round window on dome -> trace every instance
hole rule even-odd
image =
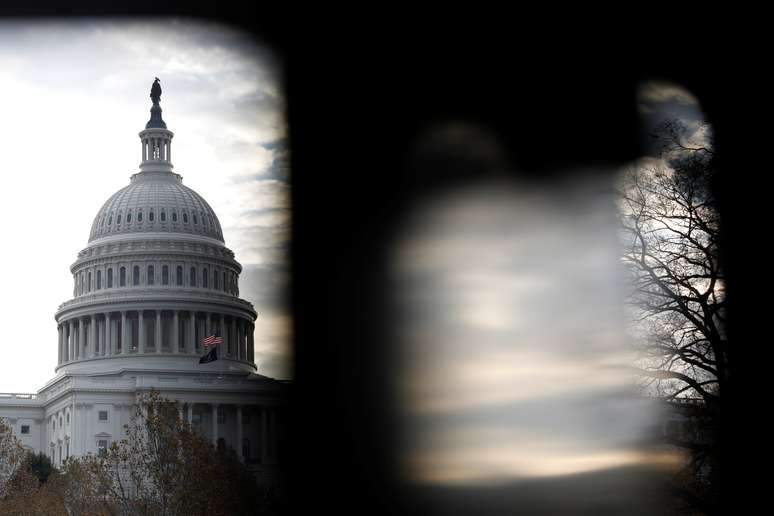
[[[177,222],[177,213],[173,211],[172,214],[172,222]]]
[[[150,211],[148,217],[149,221],[152,222],[154,221],[154,212],[152,211]]]

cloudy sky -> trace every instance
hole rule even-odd
[[[200,193],[218,214],[227,244],[244,268],[240,281],[241,296],[253,303],[259,313],[255,331],[256,357],[260,374],[289,379],[291,318],[283,299],[289,280],[286,249],[290,234],[289,164],[280,64],[267,48],[247,34],[220,25],[178,19],[157,23],[142,21],[86,21],[74,23],[0,23],[0,139],[3,199],[0,210],[6,250],[2,255],[4,295],[0,315],[7,336],[0,345],[4,358],[0,363],[0,392],[35,392],[53,377],[57,356],[57,333],[54,314],[59,304],[73,297],[69,267],[86,245],[93,218],[109,195],[128,184],[130,175],[138,171],[141,156],[138,133],[149,118],[151,84],[155,76],[161,78],[163,117],[174,134],[173,162],[185,185]]]
[[[674,466],[679,456],[644,445],[661,420],[657,407],[638,396],[630,369],[635,357],[628,332],[624,301],[626,288],[620,257],[615,170],[593,172],[576,170],[552,182],[515,181],[512,177],[496,177],[429,199],[406,218],[405,233],[395,253],[393,275],[401,365],[399,382],[405,447],[400,452],[408,480],[424,484],[484,484],[590,472],[625,466]],[[695,96],[677,85],[652,80],[640,86],[638,102],[644,136],[665,120],[678,118],[686,127],[683,144],[707,145],[710,134]],[[488,155],[498,155],[496,135],[483,147],[473,132],[441,127],[427,139],[450,142],[456,155],[486,147]],[[652,142],[643,139],[645,156],[630,167],[657,160]]]

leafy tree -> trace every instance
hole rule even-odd
[[[50,475],[55,469],[55,468],[48,456],[44,453],[40,452],[41,453],[30,453],[27,458],[29,467],[41,483],[45,483]]]
[[[179,404],[163,398],[156,392],[152,391],[140,399],[130,423],[126,428],[126,437],[110,447],[105,457],[90,459],[103,469],[108,498],[119,508],[129,514],[150,514],[164,516],[197,514],[208,515],[256,514],[258,507],[257,486],[253,477],[235,456],[217,452],[210,442],[179,416]]]
[[[0,418],[0,498],[6,497],[9,482],[13,477],[21,466],[25,455],[22,445],[15,436],[11,427],[6,423],[4,419]]]
[[[112,445],[104,456],[87,455],[81,458],[69,458],[58,471],[47,459],[37,454],[25,454],[10,429],[0,421],[0,445],[4,451],[0,458],[6,466],[0,505],[0,514],[27,516],[50,515],[87,515],[92,516],[129,515],[146,516],[271,514],[275,510],[272,497],[265,492],[261,493],[253,476],[239,460],[233,450],[219,451],[188,423],[180,418],[178,403],[162,398],[155,390],[139,398],[130,422],[126,427],[126,437]]]

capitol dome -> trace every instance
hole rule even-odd
[[[182,178],[177,174],[166,172],[145,172],[132,175],[131,184],[119,190],[108,199],[99,211],[92,225],[89,242],[103,237],[140,232],[186,233],[207,236],[223,242],[221,227],[217,217],[207,202],[196,192],[182,184]]]
[[[73,276],[73,298],[61,304],[55,316],[59,326],[59,354],[57,372],[101,374],[125,370],[203,371],[210,365],[197,362],[205,351],[201,340],[212,335],[222,337],[217,366],[233,371],[255,373],[253,332],[256,313],[251,303],[240,298],[238,281],[242,268],[225,244],[220,224],[214,211],[202,197],[183,183],[182,175],[173,172],[171,143],[174,135],[161,117],[160,89],[151,109],[151,118],[139,134],[141,145],[140,171],[131,176],[130,183],[113,194],[100,208],[93,222],[87,246],[81,251],[70,269]]]

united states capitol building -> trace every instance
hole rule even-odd
[[[137,396],[154,388],[164,397],[180,401],[182,415],[218,446],[232,448],[251,469],[270,476],[277,461],[282,419],[281,400],[286,383],[257,374],[253,335],[257,315],[251,303],[239,298],[240,264],[225,243],[217,215],[201,196],[183,184],[182,176],[172,171],[172,131],[168,130],[160,106],[160,87],[153,83],[151,116],[140,136],[142,158],[139,171],[96,211],[88,243],[70,269],[74,281],[73,297],[56,310],[58,363],[54,378],[34,394],[0,394],[0,413],[27,449],[45,453],[58,465],[68,457],[97,454],[124,436],[124,425],[129,422]],[[216,361],[199,365],[204,337],[217,332],[224,338]]]

